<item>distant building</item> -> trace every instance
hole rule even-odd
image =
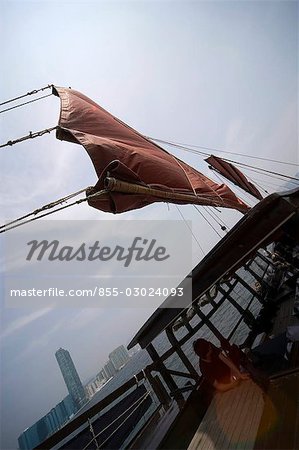
[[[95,379],[89,383],[85,388],[87,392],[89,398],[92,398],[94,394],[98,391],[101,386],[101,383],[96,379]]]
[[[85,404],[86,400],[85,390],[84,389],[81,381],[78,374],[71,357],[68,351],[61,348],[56,351],[55,355],[64,379],[66,385],[70,395],[74,403],[78,409]]]
[[[101,370],[98,375],[100,379],[104,380],[105,382],[107,379],[107,377],[105,372],[104,369],[101,369]]]
[[[122,345],[118,347],[109,354],[109,359],[112,363],[115,369],[118,370],[127,363],[129,359],[129,355],[127,351],[123,345]]]
[[[97,373],[96,379],[100,384],[104,383],[106,380],[105,375],[102,369],[98,374]]]
[[[105,365],[103,369],[105,376],[105,377],[107,380],[112,377],[116,374],[116,370],[112,362],[109,360]]]
[[[30,450],[32,449],[41,443],[48,437],[64,425],[70,418],[74,414],[77,409],[74,404],[72,399],[69,394],[49,412],[30,427],[25,430],[18,438],[19,448],[22,450]]]
[[[40,427],[38,426],[40,421],[38,421],[33,425],[29,428],[28,428],[19,436],[18,440],[19,448],[22,450],[31,450],[44,440],[42,431],[40,431]]]

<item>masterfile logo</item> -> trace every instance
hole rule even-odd
[[[123,263],[124,267],[128,267],[134,258],[135,261],[149,261],[153,259],[157,262],[166,260],[170,257],[164,246],[157,246],[157,239],[148,240],[141,237],[135,237],[131,245],[127,248],[117,245],[113,248],[103,245],[101,246],[99,240],[88,246],[85,242],[76,247],[65,245],[61,245],[57,239],[50,242],[47,240],[38,241],[34,239],[26,244],[31,247],[25,260],[30,261],[34,258],[40,262],[44,257],[51,261],[59,260],[60,261],[70,261],[74,260],[79,261],[109,261],[113,259]]]
[[[47,306],[66,307],[158,307],[166,297],[171,296],[185,306],[185,289],[177,289],[180,283],[192,270],[191,232],[184,222],[180,221],[45,221],[33,223],[9,233],[5,242],[6,270],[4,276],[6,305],[16,307],[43,307]],[[175,307],[181,306],[174,302]]]

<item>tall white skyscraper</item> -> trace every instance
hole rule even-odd
[[[69,393],[74,403],[78,409],[84,404],[86,400],[85,391],[82,384],[69,352],[66,350],[61,348],[56,351],[55,355],[64,379],[66,385]]]

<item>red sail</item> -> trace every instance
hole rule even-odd
[[[204,160],[213,167],[215,170],[238,186],[258,199],[262,200],[263,198],[261,194],[255,186],[246,178],[242,172],[233,165],[225,161],[218,157],[212,155],[208,158]]]
[[[61,101],[61,108],[57,138],[63,140],[75,142],[84,146],[92,161],[99,179],[94,188],[99,191],[105,187],[105,180],[107,176],[123,181],[174,194],[189,194],[192,200],[174,200],[162,199],[152,194],[111,192],[106,196],[88,200],[89,204],[98,209],[109,212],[118,213],[142,207],[158,201],[181,203],[193,203],[233,208],[243,212],[248,211],[248,206],[238,199],[232,191],[224,184],[217,184],[185,163],[150,141],[82,94],[71,89],[54,87]]]

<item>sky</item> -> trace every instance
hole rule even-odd
[[[49,84],[70,87],[84,93],[120,119],[147,136],[173,142],[212,148],[214,154],[257,167],[292,176],[298,171],[298,3],[285,1],[205,1],[83,1],[2,1],[0,5],[0,36],[2,59],[0,79],[0,97],[3,101]],[[100,308],[54,309],[49,306],[39,309],[5,307],[3,296],[3,279],[6,262],[1,256],[1,450],[17,448],[17,438],[21,432],[45,414],[67,394],[54,354],[60,346],[69,350],[82,380],[86,380],[97,373],[106,360],[110,351],[118,345],[127,344],[152,312],[152,308]],[[67,194],[96,183],[97,179],[92,165],[84,149],[78,145],[58,141],[53,133],[40,138],[2,149],[0,154],[1,182],[0,210],[1,224]],[[71,208],[51,216],[51,220],[96,220],[100,223],[109,220],[161,220],[169,227],[169,220],[191,220],[193,232],[193,264],[197,263],[220,238],[193,207],[162,204],[114,216],[91,208],[85,204]],[[1,114],[1,143],[57,124],[59,113],[59,100],[54,96],[32,104]],[[270,193],[280,189],[286,181],[245,168],[244,172]],[[166,145],[164,147],[200,171],[213,178],[201,156]],[[242,217],[240,213],[221,210],[218,216],[230,226]],[[257,202],[236,190],[239,195],[252,206]],[[270,159],[294,164],[273,163]],[[2,234],[0,249],[4,248],[4,238]],[[212,221],[206,210],[200,210]]]

